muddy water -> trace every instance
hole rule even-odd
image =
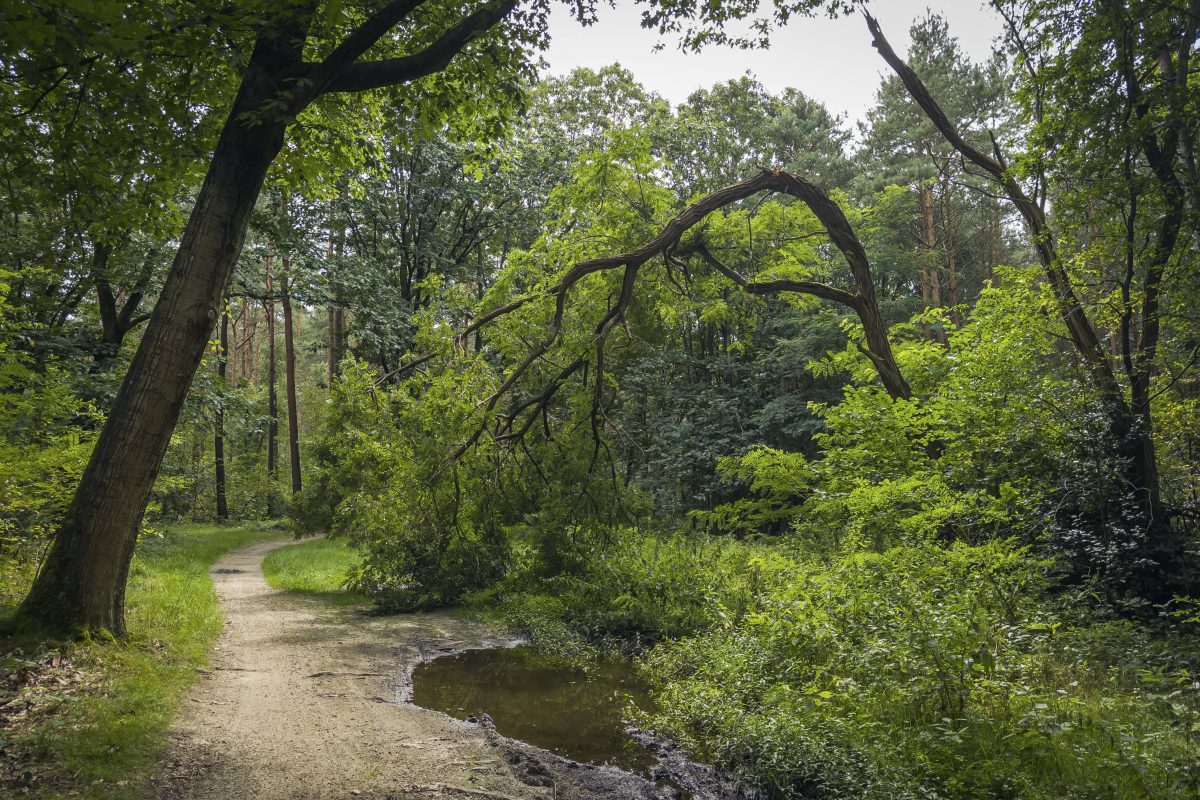
[[[642,709],[650,709],[649,690],[627,663],[613,662],[594,665],[584,670],[552,662],[525,647],[472,650],[422,663],[413,671],[413,703],[461,719],[488,714],[501,735],[526,742],[576,761],[597,764],[612,764],[633,772],[645,773],[656,759],[623,732],[630,703]]]

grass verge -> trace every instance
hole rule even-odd
[[[217,597],[206,571],[226,551],[279,535],[250,527],[181,526],[140,543],[130,573],[126,602],[129,637],[124,641],[46,642],[0,639],[0,679],[0,711],[7,711],[0,726],[0,795],[10,790],[30,797],[143,798],[166,743],[165,734],[185,690],[192,684],[222,626]]]
[[[263,563],[264,576],[271,586],[287,591],[315,595],[339,604],[355,604],[371,602],[364,595],[344,589],[351,571],[361,563],[361,555],[343,539],[331,539],[326,538],[306,541],[275,550],[267,556]]]

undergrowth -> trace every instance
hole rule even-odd
[[[660,709],[641,723],[681,742],[696,755],[736,774],[769,797],[872,798],[1025,799],[1194,798],[1200,795],[1200,641],[1196,624],[1165,611],[1157,621],[1136,623],[1113,616],[1078,588],[1072,594],[1054,583],[1054,566],[1013,543],[896,546],[883,552],[809,554],[801,546],[630,533],[592,556],[581,573],[547,578],[515,574],[503,585],[475,598],[544,649],[579,654],[617,640],[638,653]]]

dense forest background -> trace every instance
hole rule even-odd
[[[1010,30],[993,60],[971,62],[937,14],[916,21],[903,63],[877,29],[865,30],[888,67],[866,121],[853,128],[795,89],[773,95],[748,75],[706,88],[673,107],[618,65],[551,78],[496,55],[481,96],[477,63],[364,99],[333,101],[300,114],[270,172],[142,521],[142,538],[177,520],[287,519],[294,530],[346,536],[363,555],[352,585],[391,611],[470,603],[491,609],[543,647],[580,659],[611,649],[633,650],[648,663],[661,705],[651,724],[767,792],[845,797],[1195,797],[1200,788],[1197,526],[1200,519],[1200,212],[1198,3],[1063,3],[997,2]],[[0,184],[0,564],[13,600],[26,590],[62,520],[165,280],[221,122],[210,99],[231,94],[230,71],[195,56],[143,59],[136,48],[172,22],[166,12],[147,29],[82,57],[59,39],[42,54],[6,41]]]

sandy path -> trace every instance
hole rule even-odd
[[[354,608],[336,608],[319,599],[275,591],[264,580],[259,566],[266,553],[292,542],[276,541],[252,545],[230,554],[211,570],[226,621],[209,669],[189,694],[171,734],[172,749],[154,786],[163,800],[257,798],[286,799],[447,797],[451,798],[647,798],[672,794],[616,769],[579,765],[498,736],[495,732],[401,702],[412,666],[429,654],[485,644],[489,633],[478,625],[442,613],[371,617]]]

